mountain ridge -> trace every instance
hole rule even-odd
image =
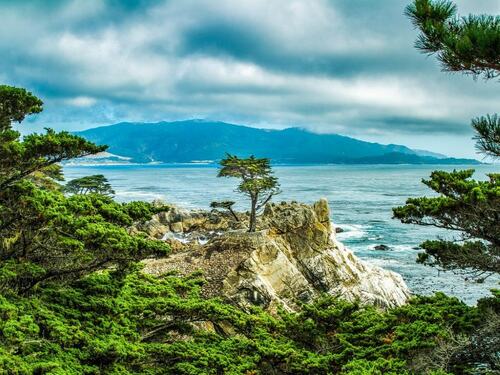
[[[254,155],[261,157],[269,157],[276,164],[387,164],[439,164],[438,159],[444,164],[480,164],[474,159],[437,158],[431,155],[436,153],[423,150],[414,150],[402,145],[368,142],[337,134],[320,134],[311,132],[305,129],[294,127],[280,130],[272,129],[262,129],[216,121],[194,120],[184,120],[171,122],[142,123],[124,122],[89,129],[74,133],[100,144],[107,144],[111,153],[129,158],[133,162],[144,163],[151,162],[174,163],[186,163],[202,160],[219,161],[227,152],[243,157]]]

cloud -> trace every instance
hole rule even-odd
[[[90,97],[84,96],[77,96],[79,97],[70,98],[66,100],[66,103],[73,106],[78,107],[88,107],[92,106],[96,103],[96,99]]]
[[[403,14],[405,1],[389,0],[380,3],[315,0],[306,1],[290,0],[221,0],[119,1],[68,1],[30,2],[3,1],[0,5],[1,20],[0,69],[3,82],[27,87],[45,99],[45,112],[32,122],[50,126],[77,129],[111,122],[171,120],[198,117],[269,127],[300,126],[319,132],[338,132],[363,138],[378,137],[381,141],[394,142],[411,134],[416,138],[425,136],[470,135],[469,121],[471,117],[497,111],[500,97],[496,82],[475,82],[468,77],[441,73],[436,60],[421,55],[412,47],[416,34]],[[457,5],[466,12],[500,12],[500,6],[495,0],[481,0],[473,3],[462,0]]]

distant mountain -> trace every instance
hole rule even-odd
[[[412,149],[417,155],[422,156],[428,156],[439,159],[444,159],[448,158],[446,155],[438,153],[425,150],[417,149]]]
[[[271,158],[274,163],[288,164],[301,163],[349,163],[380,163],[391,164],[408,163],[415,164],[454,163],[477,164],[477,161],[468,159],[440,159],[428,155],[426,151],[416,151],[401,145],[385,145],[367,142],[335,134],[316,134],[300,128],[290,128],[282,130],[266,130],[225,123],[199,120],[189,120],[185,121],[150,123],[122,123],[90,129],[76,133],[98,144],[107,144],[112,154],[128,158],[133,162],[150,162],[183,163],[220,160],[227,152],[243,157],[251,155]]]
[[[413,154],[394,152],[378,156],[364,157],[351,160],[351,164],[451,164],[455,165],[464,164],[480,164],[478,161],[469,159],[442,157],[438,158],[430,156],[420,156],[417,154]]]

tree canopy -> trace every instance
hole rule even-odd
[[[449,0],[415,0],[406,9],[406,14],[420,33],[415,44],[416,48],[427,54],[436,54],[445,71],[456,72],[471,74],[475,78],[481,75],[487,80],[500,76],[500,16],[486,15],[471,15],[460,18],[456,16],[457,6]],[[472,120],[472,126],[476,132],[477,149],[480,153],[499,158],[500,124],[499,117],[495,114],[478,117]]]
[[[421,246],[426,252],[419,255],[418,261],[448,270],[460,271],[474,275],[479,280],[500,272],[500,174],[490,174],[487,181],[476,181],[472,179],[473,170],[450,172],[436,171],[431,174],[431,178],[422,182],[440,195],[438,197],[409,198],[405,206],[394,208],[394,216],[404,223],[433,226],[456,231],[459,235],[453,240],[426,240]],[[500,74],[500,16],[471,16],[459,18],[455,17],[457,7],[449,1],[416,0],[407,8],[406,13],[421,32],[416,44],[417,48],[426,53],[437,53],[438,58],[446,70],[476,75],[483,74],[487,80]],[[500,157],[500,122],[497,115],[487,115],[473,120],[472,124],[475,131],[478,151],[494,158]]]
[[[236,221],[239,221],[239,219],[235,212],[234,213],[233,207],[235,203],[234,201],[224,200],[226,201],[215,201],[211,202],[210,207],[214,209],[224,209],[230,212],[233,217]]]
[[[279,312],[275,317],[257,309],[247,312],[216,299],[203,299],[200,295],[201,277],[181,278],[174,275],[155,277],[135,269],[125,274],[112,271],[94,273],[68,285],[48,286],[29,298],[0,295],[0,366],[6,373],[25,374],[41,373],[54,374],[168,374],[174,375],[223,374],[341,374],[348,375],[371,374],[407,375],[414,374],[468,374],[478,362],[486,370],[498,370],[495,353],[498,343],[498,299],[483,300],[477,308],[468,306],[455,299],[439,294],[433,297],[416,297],[404,306],[386,312],[325,296],[311,304],[305,305],[300,313]]]
[[[405,206],[394,208],[394,216],[404,223],[432,226],[457,231],[459,235],[456,241],[434,240],[424,242],[421,246],[427,253],[419,255],[419,261],[426,264],[438,266],[444,269],[459,270],[481,277],[500,272],[500,174],[491,174],[488,181],[478,181],[471,179],[474,170],[464,170],[451,172],[437,171],[433,172],[430,179],[422,181],[440,196],[437,197],[408,198]]]
[[[240,158],[234,155],[227,154],[225,158],[220,161],[220,169],[217,177],[232,177],[239,178],[241,181],[237,187],[237,191],[247,196],[250,200],[250,218],[249,231],[252,232],[256,230],[256,218],[257,212],[263,208],[273,197],[280,192],[278,180],[273,174],[269,159],[265,158],[257,158],[253,155],[248,158]]]
[[[10,128],[12,122],[22,122],[27,115],[39,113],[42,111],[43,101],[38,98],[31,93],[24,89],[5,85],[0,85],[0,132]]]
[[[94,193],[104,195],[111,196],[115,194],[115,192],[105,176],[101,174],[97,175],[87,176],[71,180],[64,187],[64,191],[71,194],[85,194]]]
[[[416,48],[427,54],[436,54],[444,70],[454,72],[464,72],[475,77],[482,76],[487,79],[498,77],[500,73],[500,16],[486,15],[471,15],[464,17],[457,17],[457,7],[453,2],[446,0],[416,0],[406,8],[406,13],[413,23],[421,32],[415,44]]]
[[[148,219],[157,209],[146,203],[120,204],[104,196],[76,196],[65,198],[53,178],[62,179],[62,174],[58,162],[102,151],[105,147],[97,146],[81,138],[65,132],[57,133],[48,129],[45,135],[34,134],[28,135],[21,140],[19,132],[12,130],[12,125],[4,123],[0,133],[0,292],[30,293],[33,288],[54,280],[65,281],[73,280],[98,270],[110,267],[125,268],[132,262],[154,254],[165,254],[168,250],[165,244],[150,240],[143,236],[131,236],[126,229],[136,222]],[[0,106],[0,118],[20,122],[25,116],[42,111],[41,101],[23,89],[0,85],[0,98],[8,98]]]
[[[494,158],[500,158],[500,120],[499,115],[491,115],[483,116],[472,120],[472,125],[478,134],[474,137],[477,141],[476,146],[479,152]]]

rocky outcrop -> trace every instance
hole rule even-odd
[[[212,238],[230,230],[242,229],[246,227],[247,215],[240,213],[238,222],[229,212],[214,210],[209,211],[201,210],[188,210],[172,205],[168,205],[161,201],[155,201],[154,204],[168,209],[153,216],[152,219],[144,223],[140,223],[129,230],[132,232],[143,232],[153,238],[161,239],[169,243],[171,247],[174,251],[179,251],[191,249],[197,245],[202,245]]]
[[[409,296],[409,291],[400,275],[363,262],[336,240],[330,222],[330,214],[327,200],[320,200],[312,206],[296,203],[268,204],[259,222],[259,231],[250,234],[243,229],[233,229],[220,231],[204,245],[197,241],[194,247],[187,242],[185,248],[165,259],[147,260],[145,269],[148,273],[159,274],[175,270],[185,275],[201,269],[207,281],[202,292],[207,296],[221,296],[244,308],[253,305],[259,305],[272,312],[279,306],[289,310],[296,310],[300,302],[307,302],[324,293],[379,306],[384,308],[402,305]],[[168,221],[161,225],[169,226]]]

